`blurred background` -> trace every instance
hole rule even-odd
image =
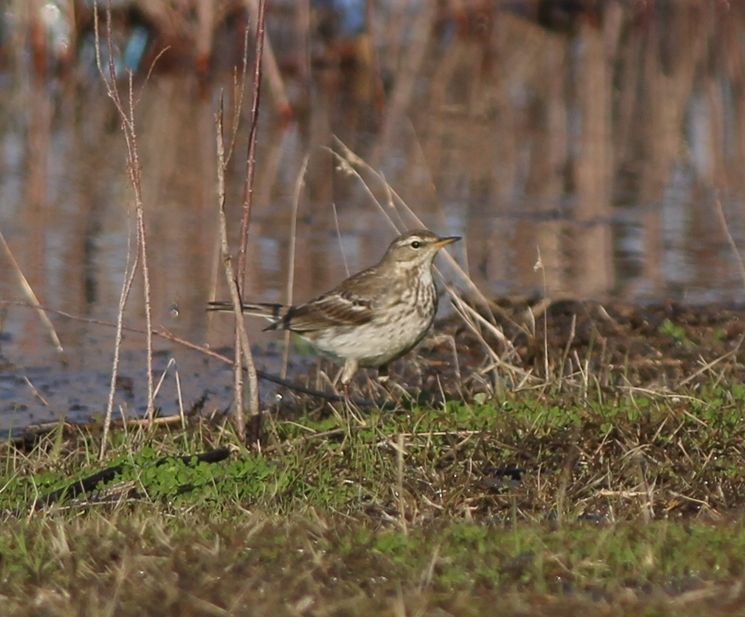
[[[727,232],[740,248],[745,242],[745,3],[714,0],[269,0],[267,32],[247,299],[285,301],[294,197],[305,158],[309,161],[297,205],[294,299],[305,300],[379,258],[394,234],[360,181],[339,166],[327,148],[339,149],[339,139],[378,171],[431,230],[465,237],[451,252],[485,294],[496,298],[537,295],[631,302],[743,303],[745,283]],[[18,265],[45,306],[86,318],[114,320],[132,234],[132,198],[119,119],[96,70],[91,0],[4,0],[0,6],[0,228]],[[227,119],[233,116],[235,71],[240,72],[245,26],[255,26],[255,0],[116,0],[111,2],[114,60],[122,89],[131,70],[139,99],[136,114],[148,232],[154,322],[194,342],[220,346],[231,342],[231,317],[206,315],[206,300],[225,296],[216,222],[214,117],[220,92],[225,92]],[[0,305],[0,429],[66,414],[89,415],[103,408],[113,347],[112,330],[51,315],[67,353],[58,355],[32,310]],[[204,396],[219,407],[230,389],[230,371],[157,340],[159,370],[175,357],[187,403]],[[144,409],[142,339],[126,337],[121,401],[124,411]],[[247,125],[244,121],[228,176],[228,206],[236,241],[244,172]],[[25,299],[6,253],[0,253],[0,301]],[[125,316],[129,324],[142,325],[145,312],[138,281]],[[390,212],[391,193],[369,172],[370,189]],[[168,379],[159,405],[173,412],[175,393]],[[270,340],[253,321],[251,330],[260,349],[266,350]],[[247,71],[253,71],[253,38],[250,34]],[[273,354],[265,353],[258,363],[273,369]],[[252,92],[245,92],[244,118]]]

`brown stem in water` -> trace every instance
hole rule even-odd
[[[152,321],[149,269],[147,255],[147,244],[141,183],[141,171],[134,114],[135,104],[132,73],[128,72],[128,96],[126,106],[121,97],[117,86],[111,23],[111,5],[106,6],[106,39],[108,59],[106,72],[101,62],[98,14],[98,3],[94,1],[94,27],[97,69],[106,89],[107,94],[112,101],[119,115],[127,149],[127,169],[134,196],[137,237],[137,251],[130,275],[125,278],[118,308],[117,323],[121,324],[124,310],[135,271],[139,262],[142,268],[146,324],[147,401],[147,417],[151,422],[154,417],[154,385],[153,376]],[[104,437],[101,443],[100,457],[104,457],[106,444],[106,430],[111,420],[115,385],[118,369],[121,338],[121,325],[117,329],[112,367],[112,377],[106,415]]]
[[[227,166],[223,133],[223,100],[221,96],[216,117],[217,175],[217,189],[220,242],[223,267],[233,307],[236,329],[236,355],[233,363],[234,371],[234,419],[238,435],[241,440],[245,442],[245,423],[243,409],[243,372],[242,367],[244,359],[247,367],[253,367],[250,345],[242,316],[240,292],[232,262],[227,233],[227,219],[225,211],[225,174]],[[257,392],[256,388],[252,385],[252,392]]]
[[[296,181],[293,199],[291,223],[289,237],[288,275],[286,287],[286,305],[291,306],[293,302],[293,293],[294,285],[297,226],[297,219],[299,207],[300,196],[303,186],[309,158],[310,157],[306,154],[301,165]],[[289,355],[291,331],[287,330],[284,337],[284,347],[282,361],[281,373],[280,374],[282,378],[286,378]]]
[[[38,299],[28,280],[23,273],[4,236],[0,230],[0,244],[13,270],[15,271],[23,292],[31,304],[39,304]],[[49,336],[58,352],[62,352],[63,348],[54,326],[48,316],[42,309],[38,309],[37,313],[42,323],[48,332]]]
[[[237,285],[239,292],[244,288],[246,278],[248,235],[253,198],[254,187],[256,140],[259,116],[259,109],[261,90],[262,64],[265,23],[265,12],[266,4],[265,0],[260,0],[256,27],[254,85],[250,120],[249,135],[247,150],[246,164],[240,233],[240,245],[238,257]],[[236,364],[240,366],[242,355],[245,357],[249,391],[250,391],[249,408],[251,423],[249,438],[252,443],[258,443],[260,434],[261,422],[257,375],[250,348],[244,349],[245,353],[241,354],[241,347],[240,332],[236,330],[235,359]]]

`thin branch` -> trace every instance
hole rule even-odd
[[[112,419],[116,386],[119,368],[121,344],[123,333],[123,319],[124,311],[134,278],[136,274],[138,258],[137,251],[132,259],[131,244],[131,232],[128,236],[128,245],[125,272],[125,280],[122,286],[119,298],[115,329],[114,348],[111,376],[102,436],[99,453],[99,459],[104,459],[108,434]]]
[[[293,302],[293,297],[295,266],[296,243],[297,229],[297,219],[299,207],[300,196],[303,186],[309,158],[307,153],[304,158],[296,180],[293,200],[291,222],[289,236],[288,275],[286,289],[286,305],[291,306]],[[281,371],[282,378],[286,377],[289,355],[291,331],[287,330],[284,337],[284,346]]]
[[[230,142],[225,155],[225,161],[226,165],[231,160],[234,150],[237,137],[244,97],[247,71],[247,66],[249,27],[247,24],[244,33],[242,61],[241,75],[239,80],[234,75],[233,110],[233,115],[231,123],[231,131]]]
[[[229,290],[235,318],[236,342],[235,359],[233,363],[234,373],[234,419],[238,435],[241,441],[245,441],[245,422],[243,410],[243,383],[242,358],[250,363],[251,353],[242,313],[240,293],[232,262],[227,233],[227,219],[225,211],[225,173],[226,169],[225,150],[223,132],[223,118],[224,110],[222,95],[218,104],[218,109],[215,119],[216,126],[217,172],[218,224],[220,236],[221,256],[227,285]]]
[[[741,279],[745,286],[745,263],[742,256],[730,231],[729,226],[720,200],[718,197],[715,201],[715,208],[717,216],[725,236],[737,262]]]
[[[261,13],[263,9],[263,0],[259,4],[257,9],[257,0],[244,0],[251,17],[262,27],[262,54],[265,58],[264,65],[261,72],[266,72],[267,82],[274,99],[275,108],[277,115],[281,118],[288,119],[292,114],[292,109],[288,99],[282,76],[280,71],[269,35],[263,32],[263,27],[264,17]]]
[[[245,179],[240,232],[240,243],[239,247],[237,281],[239,291],[244,289],[246,278],[248,236],[253,198],[255,173],[256,142],[259,116],[262,75],[262,65],[265,24],[265,12],[266,4],[265,0],[260,0],[256,27],[254,85],[250,119],[249,136],[247,150]],[[249,408],[251,417],[251,442],[258,443],[261,419],[257,375],[250,348],[246,347],[244,351],[250,398]],[[242,343],[237,329],[236,334],[236,363],[240,362],[241,347]]]
[[[0,230],[0,243],[18,279],[24,294],[32,304],[38,305],[39,301],[30,284],[20,268],[2,232]],[[51,321],[47,315],[42,309],[36,310],[40,320],[45,327],[57,351],[60,352],[64,351],[61,342]]]
[[[343,262],[346,277],[348,278],[350,275],[350,271],[346,256],[344,249],[336,203],[332,201],[332,210],[335,224],[335,228],[341,257]]]
[[[172,46],[167,46],[162,49],[158,53],[151,63],[142,85],[140,91],[138,95],[135,99],[135,106],[138,105],[144,93],[145,86],[147,85],[154,70],[156,65],[160,59]]]
[[[146,328],[148,333],[152,332],[152,320],[150,279],[147,252],[147,241],[141,183],[141,169],[135,124],[135,103],[132,71],[128,72],[128,99],[126,109],[123,103],[116,83],[110,1],[106,10],[106,27],[107,61],[108,77],[104,70],[100,55],[100,40],[98,14],[98,1],[94,5],[94,29],[96,53],[96,64],[101,78],[105,86],[107,94],[114,104],[122,123],[122,129],[127,149],[127,169],[134,196],[138,248],[139,258],[134,262],[135,268],[139,260],[142,270],[145,307]],[[154,418],[154,393],[152,336],[148,334],[146,338],[147,402],[147,415],[150,419]],[[123,312],[129,292],[123,290],[119,311]],[[120,341],[115,341],[115,349],[114,368],[118,365],[118,349]],[[112,375],[112,383],[116,376]]]
[[[134,119],[133,76],[130,70],[129,75],[129,108],[131,128],[128,144],[128,156],[131,181],[135,197],[138,244],[140,253],[140,260],[142,269],[146,327],[148,332],[152,332],[152,310],[149,265],[147,255],[147,238],[144,217],[144,211],[141,188],[141,170]],[[153,352],[152,335],[147,335],[146,340],[146,360],[148,400],[147,407],[147,416],[151,421],[155,415],[154,400]]]
[[[256,41],[254,83],[246,161],[246,171],[244,181],[244,188],[240,234],[240,244],[238,264],[239,287],[243,287],[245,283],[247,260],[248,232],[253,198],[255,171],[255,158],[261,88],[263,45],[265,10],[265,0],[260,0],[258,18],[256,30]]]

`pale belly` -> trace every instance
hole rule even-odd
[[[420,320],[416,322],[403,320],[397,323],[385,324],[372,322],[368,324],[352,328],[340,327],[314,338],[310,341],[321,351],[339,358],[357,360],[361,367],[379,367],[403,355],[413,348],[426,334],[434,318],[434,312],[425,323]]]

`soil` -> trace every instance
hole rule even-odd
[[[493,305],[491,316],[480,312],[502,330],[509,344],[505,344],[486,327],[480,327],[480,337],[456,315],[439,324],[439,329],[454,335],[461,359],[472,365],[488,362],[481,337],[509,363],[542,378],[568,376],[581,369],[600,377],[603,385],[629,384],[638,387],[677,387],[683,384],[711,381],[711,373],[705,365],[715,363],[710,369],[727,370],[730,378],[741,380],[745,376],[744,353],[741,347],[745,331],[745,308],[721,305],[688,306],[672,302],[642,306],[616,302],[606,303],[572,300],[544,301],[520,301],[500,300]]]

